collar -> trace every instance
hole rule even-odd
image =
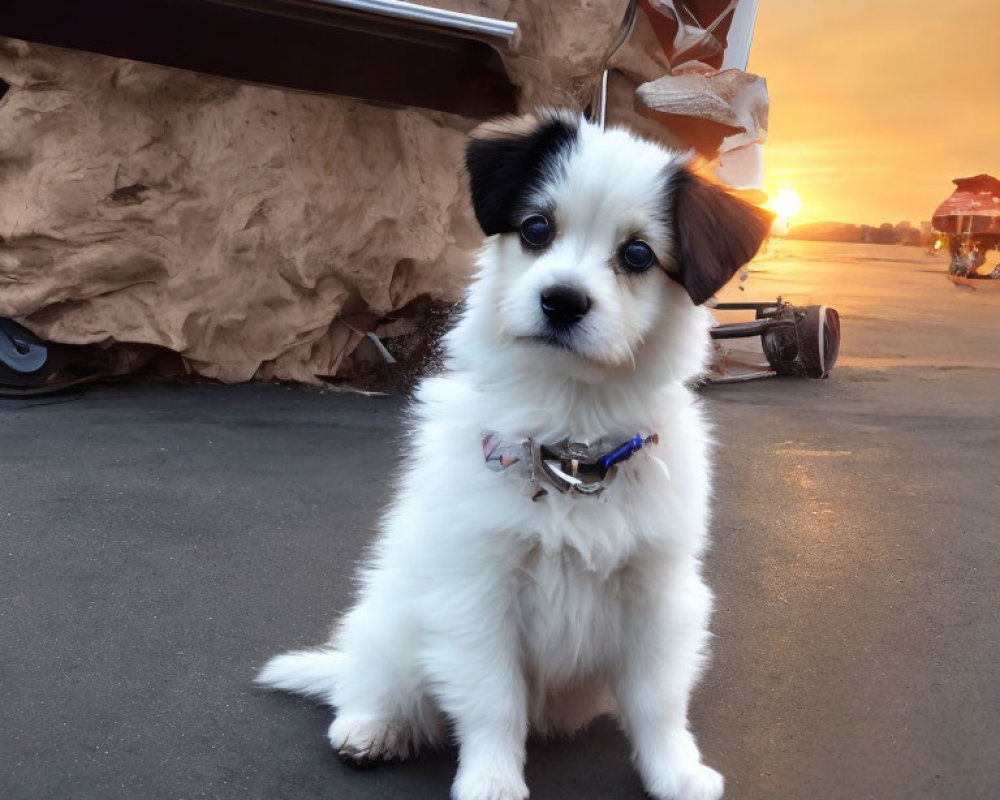
[[[549,444],[541,444],[530,438],[513,442],[503,439],[495,432],[487,431],[482,434],[482,445],[486,466],[493,471],[518,471],[527,475],[534,490],[532,499],[536,501],[549,492],[541,485],[543,481],[561,493],[599,495],[617,474],[617,466],[626,461],[645,446],[658,443],[660,437],[654,432],[646,435],[638,434],[625,442],[608,448],[604,437],[592,443],[572,442],[568,439]]]

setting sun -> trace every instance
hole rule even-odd
[[[795,217],[799,214],[803,206],[803,202],[801,198],[795,190],[790,188],[781,188],[767,205],[773,211],[777,214],[780,222],[786,225]]]

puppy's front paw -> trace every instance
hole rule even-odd
[[[724,778],[719,772],[698,762],[671,768],[666,768],[648,788],[649,794],[657,800],[718,800],[722,797],[724,789]]]
[[[701,756],[694,738],[688,730],[669,730],[666,736],[658,741],[659,746],[643,750],[637,764],[649,795],[657,800],[718,800],[722,797],[724,789],[723,775],[701,763]]]
[[[475,774],[472,770],[460,770],[451,790],[452,800],[526,800],[529,794],[528,789],[521,775],[502,777],[493,775]]]
[[[411,755],[411,737],[404,727],[394,723],[368,717],[352,715],[338,715],[329,728],[328,737],[332,746],[349,765],[362,767],[371,765],[375,762],[387,760],[404,760]]]

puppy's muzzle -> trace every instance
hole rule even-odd
[[[591,298],[576,287],[565,285],[556,285],[543,291],[540,300],[541,308],[549,324],[556,329],[564,329],[569,328],[581,321],[591,308]]]

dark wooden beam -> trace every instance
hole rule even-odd
[[[422,27],[338,12],[335,8],[314,3],[250,3],[238,5],[201,0],[17,0],[0,10],[0,36],[4,36],[230,77],[246,81],[347,96],[392,105],[422,107],[479,119],[516,110],[516,90],[509,80],[498,52],[483,42]]]

